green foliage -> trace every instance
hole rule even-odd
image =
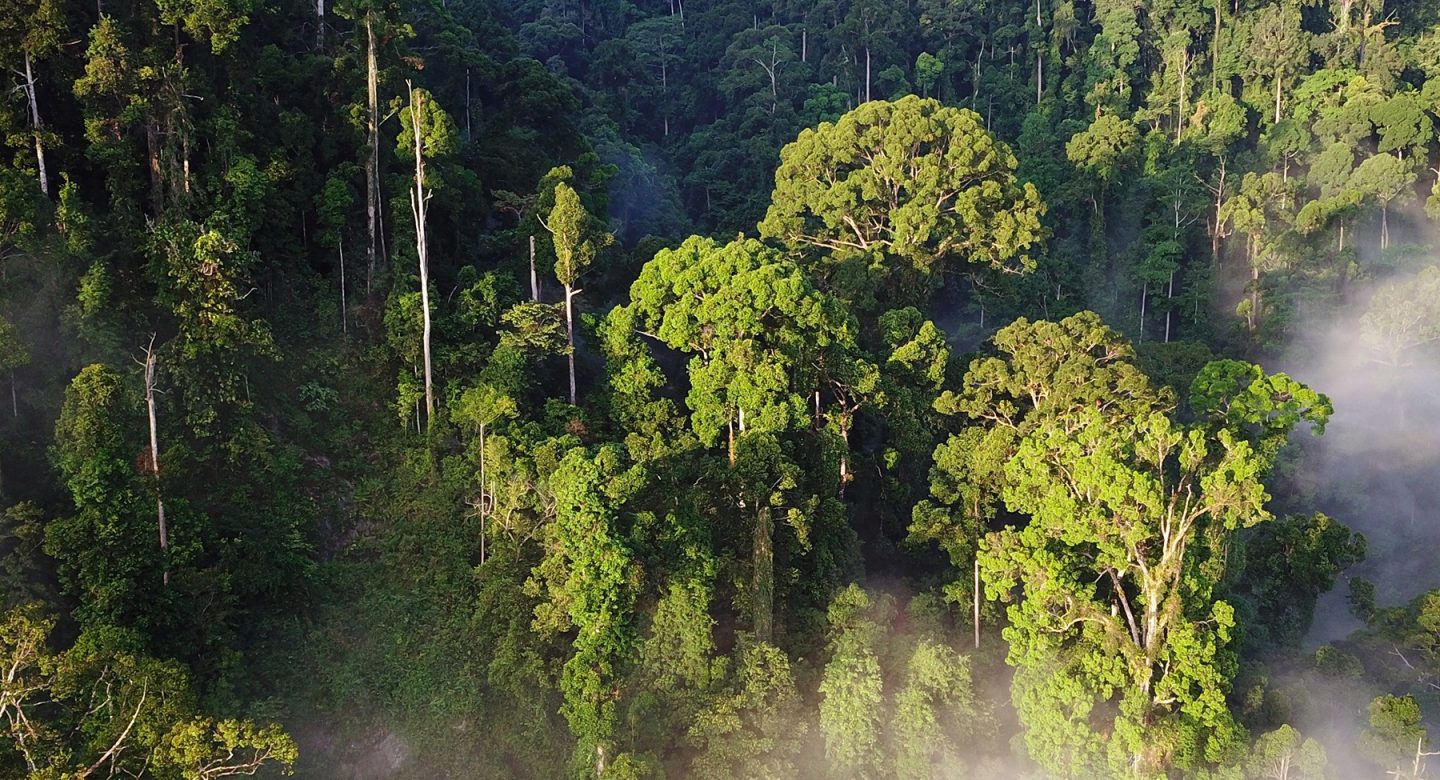
[[[696,716],[689,730],[689,738],[698,750],[690,771],[700,780],[720,780],[739,776],[779,780],[795,776],[799,757],[809,725],[805,719],[803,703],[796,688],[790,662],[782,650],[761,642],[741,648],[733,679],[726,690]]]
[[[825,739],[826,754],[835,776],[854,777],[869,777],[879,771],[883,692],[883,685],[875,646],[879,639],[880,626],[867,614],[872,607],[871,601],[862,589],[853,584],[837,594],[829,609],[830,655],[819,690],[823,698],[819,710],[820,729]]]
[[[1014,173],[1017,163],[1012,151],[983,129],[983,120],[972,111],[944,107],[937,101],[909,96],[894,102],[871,101],[836,121],[805,131],[782,151],[769,211],[760,226],[762,236],[775,239],[792,248],[815,250],[816,268],[854,260],[874,268],[875,278],[909,295],[899,300],[907,301],[955,258],[1012,271],[1034,267],[1027,251],[1043,237],[1039,220],[1045,209],[1033,185],[1017,183]],[[836,285],[848,298],[856,299],[860,291]],[[839,271],[821,270],[827,277]]]
[[[1226,539],[1237,530],[1270,520],[1263,478],[1272,458],[1246,441],[1241,423],[1270,421],[1272,415],[1238,412],[1234,422],[1183,425],[1170,418],[1173,402],[1167,391],[1154,389],[1135,366],[1130,345],[1089,315],[1077,315],[1058,324],[1018,321],[994,337],[999,356],[974,361],[960,392],[943,395],[936,407],[965,414],[979,427],[937,450],[938,497],[960,507],[953,521],[920,525],[914,532],[955,548],[1001,506],[1030,520],[1023,527],[1008,526],[981,541],[979,560],[987,595],[1009,601],[1009,662],[1019,667],[1014,692],[1032,758],[1055,771],[1105,771],[1136,776],[1230,761],[1244,736],[1224,704],[1233,670],[1234,609],[1213,596],[1224,572]],[[1301,418],[1323,422],[1325,411],[1305,407],[1276,420],[1272,435],[1282,438]],[[1110,712],[1111,739],[1093,730],[1094,709]]]

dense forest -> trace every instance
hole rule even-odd
[[[1440,3],[1435,0],[690,0],[0,0],[0,470],[0,778],[214,778],[243,775],[331,778],[1440,778],[1440,519]]]

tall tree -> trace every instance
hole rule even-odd
[[[1226,540],[1235,530],[1269,520],[1263,481],[1280,441],[1302,418],[1323,426],[1330,408],[1325,398],[1287,378],[1217,366],[1197,379],[1191,402],[1205,417],[1190,426],[1173,420],[1174,399],[1135,367],[1130,345],[1085,312],[1058,323],[1018,321],[995,336],[996,355],[973,362],[960,392],[943,396],[938,408],[967,416],[979,427],[958,459],[935,475],[962,487],[974,508],[961,506],[951,534],[974,533],[966,512],[988,521],[1000,507],[1029,519],[1021,528],[1009,525],[981,540],[979,558],[987,595],[1009,601],[1008,661],[1018,668],[1012,691],[1032,757],[1052,772],[1147,777],[1175,768],[1222,764],[1232,760],[1244,734],[1224,703],[1234,665],[1234,608],[1213,596],[1224,570]]]
[[[563,287],[568,347],[569,401],[573,405],[578,402],[575,353],[574,317],[574,298],[582,291],[575,286],[583,275],[594,263],[601,249],[613,242],[613,236],[597,227],[581,202],[578,193],[567,183],[561,181],[554,188],[554,204],[544,225],[552,233],[556,259],[554,268],[556,277]]]
[[[416,249],[419,271],[422,308],[422,344],[426,417],[426,430],[433,425],[435,406],[432,371],[429,241],[427,235],[430,202],[436,180],[427,163],[452,152],[456,144],[456,130],[449,116],[426,90],[411,87],[408,81],[409,103],[401,112],[402,129],[398,141],[401,157],[413,157],[414,167],[410,200],[416,236]]]

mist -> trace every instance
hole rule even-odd
[[[1436,535],[1436,508],[1440,502],[1440,395],[1440,356],[1420,345],[1391,354],[1376,337],[1374,321],[1366,322],[1367,313],[1398,315],[1396,303],[1417,307],[1403,318],[1423,317],[1422,301],[1413,300],[1420,270],[1415,268],[1358,287],[1342,305],[1316,306],[1303,311],[1293,330],[1295,337],[1274,366],[1330,396],[1335,411],[1322,437],[1296,436],[1298,454],[1284,465],[1282,490],[1296,503],[1290,511],[1322,511],[1367,537],[1367,558],[1344,575],[1363,578],[1375,583],[1379,606],[1396,606],[1440,585],[1440,571],[1433,564],[1440,545]],[[1343,580],[1317,604],[1315,620],[1305,642],[1308,649],[1343,638],[1362,625],[1346,604],[1347,583]],[[1375,293],[1390,287],[1389,297]],[[1437,260],[1430,254],[1423,264]]]

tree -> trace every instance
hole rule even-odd
[[[18,417],[18,398],[17,383],[15,377],[15,370],[30,363],[31,358],[22,341],[17,328],[9,321],[0,316],[0,370],[9,371],[12,400],[12,416]]]
[[[1411,757],[1420,753],[1429,739],[1422,724],[1419,705],[1413,696],[1396,696],[1387,694],[1376,698],[1368,704],[1369,726],[1360,735],[1358,743],[1360,752],[1381,768],[1386,769],[1395,768],[1393,774],[1398,777],[1405,777],[1404,770]]]
[[[815,290],[800,269],[778,252],[752,239],[720,245],[709,239],[693,237],[674,250],[662,250],[643,269],[631,289],[629,305],[634,329],[692,356],[689,366],[690,388],[685,400],[691,411],[691,426],[704,444],[714,447],[725,434],[732,466],[735,461],[735,436],[746,431],[781,432],[808,420],[807,405],[817,379],[805,371],[832,344],[853,344],[853,328],[838,301]]]
[[[867,777],[878,770],[880,759],[880,728],[883,717],[883,686],[876,648],[882,627],[871,617],[872,601],[858,585],[853,584],[837,594],[828,611],[831,636],[829,646],[830,655],[819,690],[822,697],[819,714],[820,729],[826,740],[826,755],[836,776],[851,777]]]
[[[260,725],[251,720],[216,719],[196,714],[196,698],[189,677],[177,662],[156,660],[139,651],[135,634],[109,626],[85,631],[70,648],[57,652],[46,643],[56,623],[33,604],[7,611],[0,620],[0,663],[6,671],[0,679],[0,728],[13,742],[0,748],[0,766],[17,753],[30,777],[88,778],[149,775],[199,780],[254,774],[265,766],[289,773],[299,753],[293,741],[277,724]]]
[[[1018,667],[1013,692],[1032,758],[1055,773],[1098,772],[1143,778],[1165,770],[1228,762],[1242,743],[1243,733],[1225,705],[1233,663],[1234,609],[1214,596],[1224,570],[1226,540],[1238,529],[1269,520],[1263,479],[1275,456],[1263,443],[1306,419],[1323,426],[1329,402],[1288,380],[1279,391],[1263,376],[1202,376],[1196,383],[1209,389],[1201,421],[1189,425],[1174,421],[1172,397],[1135,368],[1132,347],[1087,312],[1056,323],[1018,321],[995,335],[996,355],[973,362],[960,392],[943,395],[936,408],[967,416],[979,430],[949,445],[967,444],[943,475],[968,497],[949,534],[974,533],[965,513],[987,521],[1000,506],[1029,520],[1023,527],[1008,525],[981,540],[979,559],[987,596],[1009,601],[1008,662]],[[937,450],[937,470],[947,462]]]
[[[486,439],[487,429],[498,421],[517,416],[517,406],[512,398],[489,385],[482,384],[468,389],[462,394],[452,414],[454,421],[474,431],[477,437],[475,452],[478,457],[478,467],[477,482],[480,493],[475,505],[481,521],[481,564],[485,559],[486,518],[494,509],[495,491],[488,477],[486,469]]]
[[[796,687],[789,659],[782,650],[764,643],[753,643],[740,648],[732,681],[711,703],[697,714],[688,730],[688,740],[698,749],[690,769],[699,780],[726,780],[737,777],[782,778],[795,776],[809,725],[804,718],[804,706]]]
[[[1398,368],[1414,364],[1417,350],[1440,340],[1440,267],[1428,266],[1413,278],[1384,285],[1376,291],[1360,320],[1360,335],[1362,343],[1374,352],[1375,362]]]
[[[557,516],[550,532],[547,557],[537,568],[527,588],[548,598],[536,609],[536,629],[574,628],[573,655],[565,662],[560,685],[566,697],[563,712],[579,742],[576,753],[577,762],[591,766],[597,776],[603,776],[608,763],[620,759],[616,747],[618,686],[632,651],[634,630],[631,622],[637,587],[633,561],[618,509],[643,481],[645,475],[637,469],[624,470],[617,447],[609,447],[592,454],[577,448],[567,453],[552,477]]]
[[[1284,725],[1257,738],[1245,763],[1246,778],[1250,780],[1324,780],[1329,776],[1326,750],[1312,739],[1306,738],[1289,725]]]
[[[1286,2],[1262,8],[1256,15],[1250,31],[1250,44],[1246,51],[1250,62],[1250,68],[1257,82],[1261,76],[1270,80],[1273,93],[1273,125],[1282,121],[1282,98],[1291,81],[1308,62],[1309,54],[1308,46],[1309,38],[1302,29],[1300,8],[1297,4]]]
[[[1390,203],[1412,191],[1417,175],[1413,165],[1402,160],[1394,155],[1381,153],[1369,157],[1356,168],[1350,178],[1349,187],[1361,193],[1363,197],[1374,200],[1380,206],[1381,214],[1380,248],[1384,250],[1389,247],[1389,231],[1388,214]]]
[[[46,145],[55,143],[55,136],[46,127],[41,115],[39,99],[39,80],[36,74],[36,63],[60,49],[66,31],[65,4],[51,0],[31,0],[8,6],[4,21],[0,21],[0,61],[22,78],[19,89],[25,96],[40,192],[47,196],[51,194],[50,177],[46,154]],[[20,59],[20,67],[16,67],[16,59]]]
[[[569,401],[574,406],[578,401],[575,362],[575,347],[573,299],[582,291],[575,287],[581,277],[594,263],[600,250],[613,242],[613,235],[596,228],[592,218],[581,203],[578,193],[568,184],[561,180],[554,188],[554,204],[544,225],[553,235],[556,259],[555,266],[556,279],[564,286],[566,327],[568,347],[567,360],[569,375]]]
[[[861,106],[836,121],[805,130],[782,150],[769,210],[759,226],[760,233],[795,250],[819,249],[824,253],[812,261],[824,277],[834,265],[855,260],[877,267],[879,278],[910,298],[955,258],[1004,270],[1021,271],[1034,266],[1027,251],[1042,238],[1040,218],[1046,211],[1033,185],[1019,183],[1014,174],[1018,162],[1009,148],[985,131],[981,118],[972,111],[945,107],[935,100],[909,96],[894,102],[877,101]]]
[[[427,431],[433,424],[435,406],[432,373],[431,338],[431,313],[429,281],[429,260],[427,235],[429,202],[436,182],[432,174],[427,173],[427,158],[432,159],[452,153],[456,141],[456,132],[452,120],[426,90],[411,87],[407,81],[410,101],[401,112],[402,129],[397,142],[402,157],[413,157],[415,166],[410,200],[416,235],[416,249],[419,267],[423,328],[424,393]]]
[[[47,529],[46,552],[57,560],[63,584],[81,602],[77,614],[83,625],[145,625],[153,619],[153,592],[161,581],[158,549],[143,540],[154,539],[140,515],[146,492],[138,480],[132,460],[140,439],[131,421],[138,418],[138,405],[116,371],[98,364],[84,368],[69,385],[55,432],[54,462],[74,502],[75,515],[54,521]]]
[[[938,639],[926,637],[917,642],[907,662],[903,687],[895,694],[892,730],[897,778],[904,780],[922,780],[953,771],[960,765],[961,757],[952,740],[955,732],[974,731],[974,722],[980,719],[972,684],[969,660]]]

